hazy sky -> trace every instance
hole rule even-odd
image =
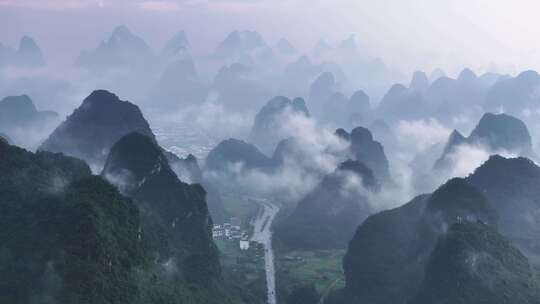
[[[56,60],[73,61],[82,48],[93,48],[103,39],[107,37],[114,26],[124,24],[141,36],[154,48],[161,48],[165,40],[181,29],[186,30],[194,48],[198,50],[209,50],[232,29],[247,29],[258,30],[271,45],[284,36],[304,51],[310,49],[318,39],[325,38],[331,42],[341,40],[354,33],[361,48],[373,55],[382,57],[386,62],[409,70],[419,68],[428,70],[438,65],[453,71],[469,66],[479,69],[486,68],[491,61],[496,62],[501,66],[515,65],[515,69],[540,68],[540,38],[538,34],[540,27],[540,1],[534,0],[300,0],[163,0],[159,1],[121,0],[0,0],[0,42],[14,46],[22,34],[33,36],[42,47],[47,56]]]

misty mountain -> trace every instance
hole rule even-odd
[[[474,72],[469,69],[464,69],[456,79],[446,77],[442,77],[432,83],[426,93],[426,96],[433,111],[433,115],[443,122],[449,122],[452,118],[475,109],[481,107],[484,101],[489,85],[484,82]]]
[[[316,57],[321,57],[327,55],[333,48],[328,42],[323,39],[320,39],[314,46],[312,50],[313,55]]]
[[[360,125],[365,124],[371,121],[373,116],[373,113],[370,102],[370,97],[362,90],[358,90],[351,95],[347,104],[346,109],[346,117],[348,116],[349,121],[349,125]]]
[[[307,96],[311,82],[317,75],[321,73],[321,66],[312,62],[308,56],[302,55],[296,60],[286,65],[279,83],[279,91],[286,95],[297,96]]]
[[[217,47],[215,51],[215,56],[218,58],[236,58],[246,54],[256,49],[257,48],[265,46],[266,44],[262,37],[258,32],[254,31],[246,31],[248,30],[241,31],[237,31],[237,30],[230,33]]]
[[[431,72],[429,76],[429,80],[430,82],[434,82],[437,80],[442,77],[446,77],[446,72],[440,68],[436,68]]]
[[[394,129],[389,126],[387,122],[381,119],[377,119],[370,123],[368,128],[373,135],[373,137],[380,141],[383,146],[391,151],[395,150],[396,146],[398,146],[398,139]]]
[[[244,169],[270,169],[274,164],[272,159],[263,154],[259,149],[253,145],[240,140],[231,138],[221,142],[213,149],[209,153],[206,160],[206,169],[221,172],[229,172]]]
[[[117,26],[112,32],[110,36],[107,40],[101,42],[95,50],[82,52],[76,61],[76,65],[86,68],[92,71],[103,72],[115,68],[131,68],[143,66],[149,62],[153,57],[153,52],[142,38],[134,34],[125,26]]]
[[[166,44],[161,51],[160,55],[162,59],[169,60],[182,59],[186,56],[189,49],[190,45],[187,35],[184,31],[180,31],[173,36]]]
[[[346,280],[344,295],[348,303],[368,302],[373,303],[404,303],[418,292],[422,282],[426,265],[439,237],[445,234],[448,227],[457,222],[464,221],[472,222],[481,221],[486,224],[497,226],[497,213],[481,192],[462,179],[452,179],[438,189],[433,194],[419,196],[403,206],[370,216],[361,224],[350,242],[343,264]]]
[[[338,90],[337,84],[334,75],[330,72],[324,72],[317,77],[310,86],[308,103],[313,112],[319,115],[325,111],[325,104]]]
[[[496,112],[503,111],[511,115],[523,115],[526,111],[533,112],[537,107],[538,97],[538,86],[540,86],[540,75],[535,71],[530,70],[522,72],[516,77],[502,80],[494,84],[489,90],[485,99],[484,107],[486,111]]]
[[[456,118],[462,115],[469,115],[481,112],[488,91],[501,75],[483,75],[479,78],[471,69],[465,69],[460,72],[459,76],[455,79],[439,75],[430,83],[424,72],[414,72],[409,88],[399,84],[393,85],[380,102],[377,110],[379,118],[383,118],[392,124],[401,120],[414,120],[434,118],[445,124],[452,124]]]
[[[340,42],[339,47],[342,49],[344,49],[352,51],[356,51],[357,49],[356,36],[353,34],[346,39]]]
[[[309,193],[299,202],[293,213],[276,227],[276,237],[287,249],[318,249],[345,248],[357,227],[374,209],[370,204],[368,196],[370,192],[378,192],[380,185],[370,169],[360,162],[348,160],[340,165],[334,172],[326,176],[314,190]]]
[[[91,93],[73,113],[66,118],[40,147],[40,150],[55,152],[60,152],[83,159],[89,163],[96,170],[101,170],[109,152],[110,147],[122,137],[132,132],[138,132],[149,137],[155,141],[153,133],[138,107],[130,102],[121,100],[114,94],[103,90],[99,90]]]
[[[336,92],[329,96],[327,100],[321,104],[318,115],[319,121],[326,123],[330,123],[337,126],[342,126],[347,128],[369,123],[373,118],[373,112],[370,105],[370,98],[364,91],[360,90],[352,94],[350,98],[346,97],[343,93]]]
[[[23,36],[20,41],[17,49],[15,50],[9,47],[0,44],[0,68],[5,67],[41,67],[46,64],[43,53],[40,48],[37,44],[31,37],[27,36]]]
[[[291,42],[284,38],[281,38],[276,44],[274,48],[276,49],[279,54],[287,56],[291,56],[297,54],[298,51],[296,49],[291,43]]]
[[[395,84],[390,89],[383,97],[377,108],[377,112],[379,116],[392,123],[401,120],[417,120],[429,115],[427,111],[429,108],[428,103],[422,93],[416,90],[410,90],[400,84]]]
[[[499,114],[486,113],[482,117],[475,128],[467,138],[455,130],[451,134],[445,147],[442,155],[435,164],[434,168],[441,170],[452,168],[452,155],[461,147],[465,145],[483,147],[491,151],[496,153],[501,151],[527,157],[534,157],[531,138],[526,125],[520,120],[512,116],[505,114]]]
[[[499,234],[496,229],[481,223],[463,222],[452,225],[444,236],[440,237],[429,259],[422,285],[417,295],[408,303],[412,304],[455,303],[539,303],[540,286],[525,256],[506,239]]]
[[[409,85],[409,89],[415,90],[418,91],[423,92],[427,90],[430,84],[427,76],[425,72],[421,71],[415,71],[413,75],[411,81]]]
[[[249,136],[250,141],[266,152],[274,151],[277,144],[282,140],[290,136],[293,136],[297,134],[289,134],[284,128],[287,122],[288,121],[298,115],[309,118],[310,114],[302,98],[295,98],[293,101],[286,97],[281,96],[277,96],[267,102],[267,103],[257,114],[254,119],[254,123]]]
[[[226,109],[239,112],[255,111],[264,105],[265,102],[272,97],[271,94],[265,84],[260,82],[255,69],[247,65],[239,63],[235,63],[229,66],[223,66],[217,73],[212,86],[213,93],[217,95],[216,99],[217,103],[223,105]]]
[[[117,186],[124,194],[133,199],[139,207],[142,219],[143,229],[151,243],[150,251],[160,262],[166,262],[171,259],[178,269],[180,280],[207,286],[211,286],[215,280],[219,280],[220,268],[217,249],[211,238],[211,229],[212,221],[209,215],[205,199],[206,192],[199,184],[189,185],[180,181],[169,165],[168,161],[161,149],[152,138],[138,133],[129,133],[113,145],[102,173],[105,178]]]
[[[179,59],[169,63],[160,76],[157,82],[146,101],[146,105],[153,109],[169,112],[175,112],[180,110],[189,105],[197,105],[203,103],[207,98],[208,90],[201,80],[195,66],[194,62],[190,59]]]
[[[28,125],[36,123],[41,123],[50,120],[58,119],[58,114],[51,111],[38,111],[29,96],[25,95],[19,96],[10,96],[6,97],[0,101],[0,129],[4,129],[23,128]]]
[[[276,165],[285,166],[287,160],[299,160],[305,156],[298,138],[296,137],[290,137],[280,141],[277,145],[273,153],[272,158]]]
[[[33,148],[43,140],[42,136],[44,130],[50,131],[56,126],[60,119],[58,113],[50,111],[38,111],[29,96],[25,95],[19,96],[10,96],[6,97],[0,101],[0,132],[5,134],[10,138],[14,139],[16,144],[27,146]]]
[[[378,180],[383,184],[390,181],[390,175],[388,159],[386,157],[383,146],[379,142],[374,140],[370,130],[362,127],[357,127],[349,133],[342,129],[336,130],[336,136],[348,143],[349,143],[348,151],[353,159],[361,162],[371,169]]]

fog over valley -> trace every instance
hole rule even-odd
[[[192,0],[0,0],[0,303],[28,304],[109,303],[351,304],[540,303],[540,165],[540,43],[535,39],[539,4],[532,0],[504,1],[420,1]]]

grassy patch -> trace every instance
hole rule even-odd
[[[294,251],[277,253],[276,259],[277,273],[278,295],[280,299],[284,299],[289,293],[294,286],[299,285],[314,284],[320,294],[325,294],[332,290],[343,288],[345,283],[342,268],[342,259],[346,250],[321,250],[319,251]]]
[[[214,240],[220,251],[220,261],[223,269],[225,280],[232,282],[236,282],[239,290],[239,294],[245,293],[245,290],[250,290],[249,294],[250,298],[243,299],[246,303],[261,304],[266,303],[266,278],[264,266],[264,248],[258,244],[252,243],[249,249],[244,251],[240,250],[238,241],[228,240]]]

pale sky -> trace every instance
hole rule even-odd
[[[292,0],[50,0],[0,0],[0,42],[14,46],[22,34],[27,34],[35,38],[47,56],[56,60],[74,60],[81,49],[93,48],[102,40],[106,38],[115,26],[125,24],[134,32],[143,37],[154,49],[159,49],[169,37],[179,30],[185,30],[194,48],[201,51],[208,51],[231,30],[238,29],[258,30],[271,45],[283,36],[303,50],[309,50],[321,37],[333,42],[344,39],[351,34],[356,34],[358,45],[372,55],[380,57],[391,65],[396,65],[406,70],[423,69],[427,70],[440,66],[451,71],[457,71],[466,66],[484,70],[491,61],[508,70],[511,65],[517,71],[530,68],[540,69],[540,1],[534,0]]]

